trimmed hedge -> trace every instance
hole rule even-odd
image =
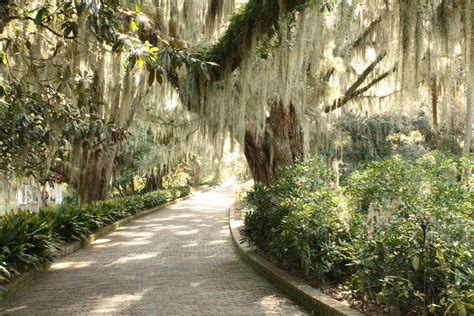
[[[57,257],[62,243],[67,242],[85,240],[96,230],[128,216],[133,215],[147,209],[155,207],[177,198],[189,195],[190,187],[180,187],[167,190],[161,190],[144,194],[83,205],[67,205],[51,208],[42,209],[37,213],[29,211],[9,211],[0,220],[0,283],[6,283],[23,271],[39,268],[45,261],[50,261]]]

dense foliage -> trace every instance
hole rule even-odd
[[[349,177],[347,185],[341,187],[336,184],[327,165],[320,158],[281,169],[278,182],[269,188],[257,184],[247,198],[254,210],[247,215],[243,232],[246,239],[277,261],[293,269],[298,269],[313,279],[335,281],[350,290],[352,298],[383,305],[386,311],[405,314],[423,312],[426,307],[433,314],[449,313],[458,315],[465,314],[474,307],[473,294],[474,281],[472,256],[474,216],[473,176],[469,173],[473,166],[473,157],[431,152],[413,162],[399,156],[382,161],[369,163],[364,169],[355,172]]]
[[[165,96],[164,87],[169,83],[175,84],[181,68],[183,77],[188,73],[194,72],[205,78],[209,77],[209,71],[215,64],[200,61],[199,56],[188,52],[183,41],[170,38],[159,30],[151,20],[152,12],[143,12],[140,3],[122,3],[114,0],[92,1],[52,1],[3,1],[0,10],[0,174],[11,180],[16,176],[30,176],[42,184],[49,180],[66,183],[77,192],[81,203],[106,199],[112,174],[112,163],[126,176],[135,170],[127,171],[127,165],[121,167],[119,158],[114,161],[118,146],[131,134],[133,120],[151,103],[160,103],[156,101],[144,101],[146,89],[147,100],[154,100],[152,94]],[[100,175],[103,181],[92,181]]]
[[[304,0],[287,0],[283,1],[271,0],[269,1],[250,1],[238,12],[231,17],[229,25],[219,41],[204,51],[204,59],[218,64],[222,67],[213,68],[216,77],[222,76],[224,71],[233,71],[241,62],[246,53],[251,47],[253,36],[262,37],[264,34],[269,35],[274,34],[279,27],[278,21],[280,17],[302,7],[308,1]]]
[[[58,255],[61,243],[65,242],[85,240],[94,231],[125,217],[156,206],[180,197],[188,195],[190,191],[190,187],[180,187],[167,190],[156,191],[150,193],[78,206],[79,205],[68,205],[43,209],[36,213],[28,211],[7,212],[0,220],[0,243],[2,247],[0,251],[0,283],[7,282],[14,276],[25,270],[37,268],[46,261],[50,261]]]

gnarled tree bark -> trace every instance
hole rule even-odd
[[[118,144],[113,144],[104,152],[92,152],[83,149],[83,154],[79,163],[80,169],[77,176],[77,187],[75,188],[79,196],[79,200],[81,204],[94,202],[95,201],[104,200],[107,196],[112,175],[113,165],[118,148]]]
[[[277,169],[281,166],[294,164],[295,162],[304,158],[303,141],[303,135],[301,127],[297,117],[295,108],[291,103],[287,110],[282,102],[276,102],[272,108],[269,116],[266,120],[265,132],[260,138],[248,129],[245,133],[245,155],[254,179],[268,186],[275,182]]]

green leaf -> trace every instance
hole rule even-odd
[[[162,51],[162,60],[164,65],[168,67],[171,63],[171,59],[168,53],[169,52],[164,51],[163,53]]]
[[[72,24],[68,24],[64,29],[63,36],[66,38],[73,30],[73,26]]]
[[[82,1],[76,5],[76,12],[78,16],[81,16],[84,12],[87,7],[87,3],[84,1]]]
[[[441,262],[444,262],[444,256],[442,252],[438,249],[437,251],[436,249],[436,255],[437,259]]]
[[[162,85],[164,80],[163,79],[162,73],[158,71],[156,71],[156,80],[160,83],[158,84]]]
[[[135,7],[135,10],[136,14],[140,14],[141,10],[141,6],[138,2]]]
[[[133,70],[134,67],[136,63],[137,59],[138,58],[134,55],[131,55],[128,59],[128,63],[127,67],[129,70]]]
[[[43,18],[46,13],[47,12],[45,7],[43,7],[39,9],[35,17],[34,22],[36,25],[40,25],[43,21]]]
[[[148,84],[150,87],[153,83],[155,79],[155,70],[153,69],[150,73],[148,79]]]
[[[120,40],[116,42],[112,47],[112,51],[115,52],[123,47],[124,44],[123,41]]]
[[[78,36],[79,28],[78,24],[76,23],[71,24],[73,25],[72,28],[73,36],[76,37]]]
[[[137,24],[134,20],[131,20],[130,23],[130,28],[131,32],[136,32],[139,28]]]
[[[8,59],[6,54],[3,54],[2,57],[2,62],[4,65],[8,65]]]

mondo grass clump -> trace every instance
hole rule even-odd
[[[160,190],[144,194],[109,200],[83,205],[62,205],[58,207],[45,208],[36,213],[28,210],[10,211],[0,218],[0,286],[7,283],[14,277],[25,271],[33,269],[39,269],[44,262],[51,261],[59,255],[62,243],[85,240],[96,230],[123,218],[163,204],[178,198],[189,195],[191,187],[180,187],[166,190]]]

